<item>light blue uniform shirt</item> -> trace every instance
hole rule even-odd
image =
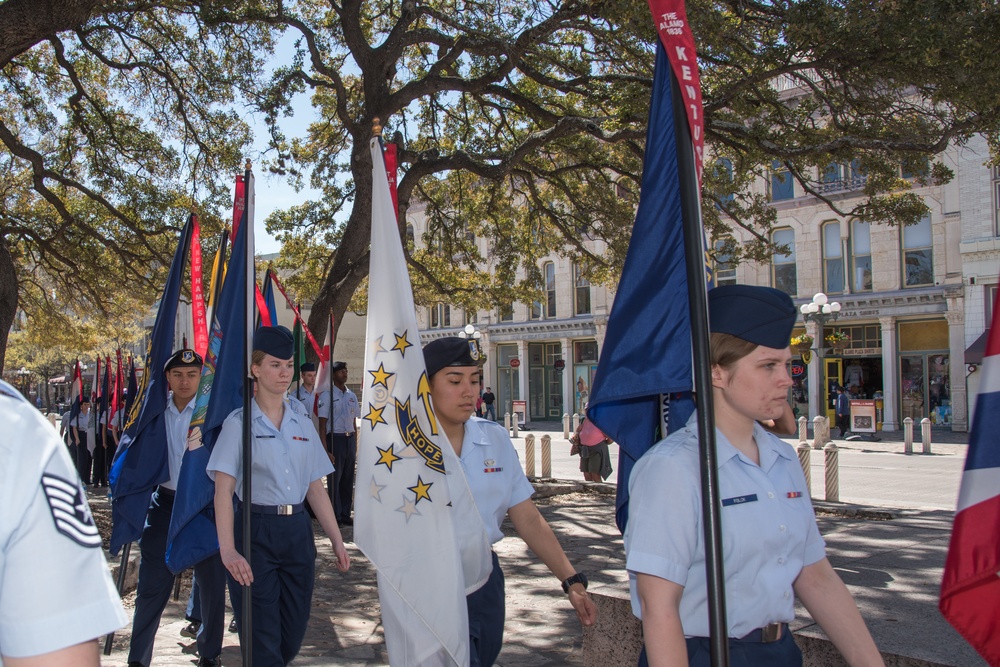
[[[509,508],[529,499],[534,493],[534,489],[523,472],[517,453],[505,429],[498,422],[472,417],[465,424],[465,430],[460,461],[467,478],[470,489],[484,523],[491,545],[504,538],[500,527]],[[471,539],[478,539],[478,534],[467,536]],[[465,536],[457,535],[460,544]]]
[[[183,410],[178,410],[171,395],[169,395],[166,409],[164,413],[167,442],[167,457],[169,473],[169,480],[159,485],[175,491],[187,443],[188,434],[191,420],[194,412],[195,400],[191,399]]]
[[[280,430],[260,410],[254,398],[252,402],[252,474],[252,504],[268,506],[303,503],[310,483],[332,473],[334,468],[319,441],[318,435],[301,403],[293,399],[286,399]],[[215,472],[222,472],[236,478],[236,494],[242,501],[242,407],[232,412],[225,421],[207,466],[207,474],[215,481]]]
[[[0,440],[0,568],[0,654],[15,657],[36,656],[100,637],[125,625],[129,619],[124,612],[101,547],[101,537],[91,515],[89,505],[69,453],[51,424],[11,386],[0,380],[0,428],[5,435]]]
[[[730,637],[741,637],[772,622],[790,622],[795,618],[793,583],[803,568],[825,557],[825,544],[819,533],[806,484],[797,455],[791,447],[755,423],[754,436],[758,446],[760,465],[753,463],[716,430],[727,613]],[[686,427],[653,446],[636,464],[630,479],[629,517],[624,539],[634,615],[642,617],[636,586],[636,573],[650,574],[684,586],[679,611],[685,636],[708,637],[709,628],[696,415],[692,415]]]
[[[361,416],[360,408],[357,397],[350,389],[345,387],[343,391],[334,385],[333,390],[333,406],[331,412],[330,405],[330,391],[325,391],[320,394],[318,406],[318,416],[327,419],[326,433],[354,433],[356,420]]]

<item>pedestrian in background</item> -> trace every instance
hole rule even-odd
[[[837,426],[840,432],[840,438],[844,438],[849,434],[850,412],[850,398],[844,386],[837,386],[837,393],[835,409]]]
[[[242,613],[243,587],[252,584],[252,653],[256,667],[278,667],[286,665],[299,653],[309,619],[315,575],[316,551],[310,517],[303,509],[306,498],[332,543],[337,569],[347,572],[350,562],[322,479],[334,470],[300,401],[285,398],[293,373],[293,336],[286,327],[261,327],[254,333],[251,369],[256,385],[251,418],[253,469],[252,499],[243,498],[243,408],[235,410],[225,421],[207,467],[209,476],[215,481],[215,511],[221,558],[229,574],[229,589],[241,641],[245,638]],[[251,537],[243,534],[242,511],[251,513]],[[251,562],[244,559],[245,539],[252,539]],[[239,499],[239,512],[234,516],[233,495]]]
[[[487,386],[485,392],[482,393],[483,409],[483,418],[493,421],[496,421],[495,403],[496,398],[494,393],[492,392],[491,387]]]
[[[729,646],[732,667],[800,667],[803,658],[787,626],[794,619],[796,595],[851,666],[882,665],[881,657],[847,588],[828,562],[796,451],[768,432],[756,420],[780,420],[788,410],[787,393],[792,384],[788,369],[791,357],[788,345],[797,312],[789,296],[773,288],[732,285],[710,290],[711,372],[719,484]],[[693,414],[687,425],[652,447],[636,464],[630,480],[630,514],[624,537],[634,614],[643,620],[644,647],[638,665],[679,665],[706,666],[710,664],[708,601],[699,464],[697,416]]]
[[[92,454],[88,436],[88,424],[90,416],[91,400],[85,396],[81,396],[79,413],[70,421],[71,433],[71,438],[77,454],[76,458],[79,476],[85,485],[91,485]]]
[[[427,375],[429,380],[435,418],[459,458],[491,543],[499,542],[503,537],[501,524],[508,515],[517,533],[558,579],[582,623],[591,626],[596,620],[596,607],[586,591],[587,579],[572,566],[550,527],[531,500],[534,490],[523,471],[512,443],[505,429],[494,421],[472,417],[479,384],[480,367],[471,355],[467,339],[447,337],[432,341],[423,349]],[[494,551],[492,555],[493,568],[487,583],[467,597],[472,667],[488,667],[494,663],[502,648],[505,611],[503,574]],[[480,531],[480,527],[456,526],[459,543],[465,542],[462,531]]]
[[[128,622],[101,548],[102,540],[89,509],[81,481],[65,447],[48,421],[10,385],[0,380],[0,459],[4,464],[0,470],[0,663],[6,666],[37,665],[96,667],[100,664],[97,638],[123,627]]]

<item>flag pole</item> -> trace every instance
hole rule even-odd
[[[682,95],[677,78],[670,72],[672,109],[677,135],[678,178],[682,192],[680,199],[684,234],[693,356],[694,360],[693,374],[698,406],[697,413],[703,523],[705,549],[711,656],[711,664],[715,667],[729,665],[728,632],[726,617],[718,473],[711,380],[710,333],[708,323],[707,290],[704,270],[705,256],[703,245],[704,230],[701,217],[698,179],[688,121]]]
[[[328,452],[332,455],[332,447],[333,425],[334,416],[333,411],[333,351],[335,343],[334,330],[334,318],[332,308],[329,315],[329,328],[330,340],[328,366],[328,426],[330,429],[330,436],[328,441],[326,441],[327,433],[322,434]],[[331,503],[334,503],[335,488],[334,480],[336,475],[332,472],[327,478],[328,493]],[[335,461],[334,466],[340,465],[340,462]]]
[[[210,327],[215,317],[215,313],[218,308],[218,301],[221,290],[222,282],[222,276],[225,269],[226,261],[226,249],[228,245],[229,237],[229,229],[223,231],[220,240],[217,257],[218,262],[214,269],[211,285],[212,289],[212,293],[209,298],[209,304],[207,320]]]
[[[244,177],[244,217],[247,260],[246,273],[246,281],[244,285],[245,325],[243,339],[243,424],[242,435],[243,457],[243,486],[242,490],[243,506],[242,518],[243,526],[243,557],[251,564],[251,536],[252,532],[250,507],[252,503],[252,406],[253,384],[250,367],[250,356],[252,352],[251,340],[255,321],[254,305],[256,280],[253,257],[252,226],[253,222],[250,215],[251,163],[247,159]],[[248,584],[243,587],[242,605],[242,663],[244,667],[252,667],[252,584]]]

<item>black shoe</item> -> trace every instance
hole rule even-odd
[[[236,620],[237,619],[233,618],[230,623],[228,628],[229,632],[236,632],[238,631],[237,627]]]
[[[345,518],[341,518],[337,520],[339,525],[353,526],[354,524],[353,519],[349,517]]]
[[[128,663],[128,667],[145,667],[142,663],[133,661]]]
[[[184,628],[180,632],[181,635],[193,638],[197,636],[201,624],[197,621],[192,621]]]
[[[221,656],[214,659],[204,658],[200,658],[197,664],[198,667],[222,667]]]

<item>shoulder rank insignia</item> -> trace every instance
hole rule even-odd
[[[91,548],[99,548],[102,544],[102,539],[91,515],[89,507],[79,483],[46,473],[42,477],[41,482],[55,526],[58,532],[84,547]]]

